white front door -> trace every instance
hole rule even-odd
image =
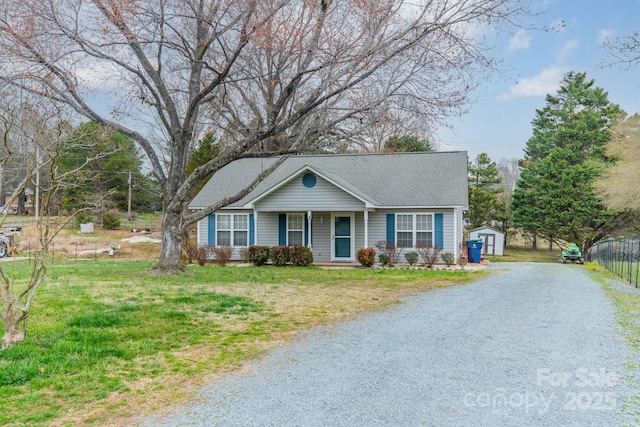
[[[355,237],[354,239],[355,222],[354,213],[332,213],[331,228],[332,241],[331,248],[331,261],[353,261],[355,258]]]

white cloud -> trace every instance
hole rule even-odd
[[[529,48],[532,37],[533,36],[529,35],[525,29],[520,29],[509,41],[508,51],[511,52],[515,51]]]
[[[566,63],[568,59],[576,48],[579,46],[578,40],[574,39],[567,41],[556,55],[556,61],[559,63]]]
[[[616,31],[611,29],[602,29],[598,31],[597,36],[597,40],[599,44],[602,44],[614,38],[616,34]]]
[[[528,78],[522,78],[514,85],[510,87],[508,93],[498,96],[496,100],[505,102],[519,98],[530,97],[544,97],[548,94],[556,92],[560,87],[561,81],[567,70],[554,65],[541,71],[538,75]]]

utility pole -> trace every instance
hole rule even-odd
[[[128,180],[128,221],[132,222],[131,215],[131,210],[132,190],[132,173],[133,172],[129,171]]]

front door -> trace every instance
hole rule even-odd
[[[333,241],[332,248],[332,260],[341,261],[352,261],[354,258],[354,241],[353,237],[354,231],[354,219],[353,214],[333,214],[332,227],[332,237]]]

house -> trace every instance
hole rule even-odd
[[[467,152],[427,152],[415,153],[325,155],[307,155],[291,156],[244,197],[198,222],[197,227],[198,245],[234,245],[234,258],[239,259],[241,248],[253,245],[306,245],[311,248],[315,262],[355,262],[357,248],[374,247],[377,241],[387,240],[406,251],[419,245],[434,244],[458,257],[463,236],[463,211],[468,208]],[[217,172],[189,204],[190,210],[202,209],[236,193],[245,188],[264,170],[275,162],[276,158],[247,158],[234,161]]]
[[[483,239],[482,255],[491,255],[504,256],[505,236],[503,232],[493,229],[487,226],[483,226],[469,231],[469,239]]]

